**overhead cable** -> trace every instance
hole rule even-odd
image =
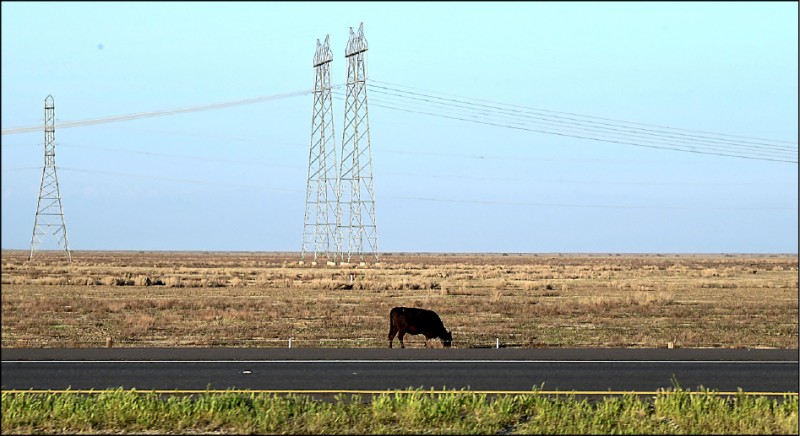
[[[570,112],[558,111],[508,103],[501,103],[491,100],[472,97],[466,97],[452,94],[437,92],[389,82],[380,81],[373,79],[367,79],[371,83],[375,83],[404,88],[412,89],[429,93],[437,93],[441,95],[495,104],[537,112],[568,115],[590,119],[609,121],[616,123],[622,123],[632,125],[636,125],[676,131],[699,133],[734,138],[740,138],[781,143],[792,144],[796,147],[798,141],[789,141],[761,138],[749,136],[736,135],[698,130],[685,129],[681,128],[621,120],[574,113]]]
[[[789,145],[777,144],[771,144],[763,142],[736,140],[693,135],[633,127],[564,117],[541,116],[504,108],[460,102],[449,99],[443,99],[433,96],[417,97],[377,89],[372,91],[381,95],[398,97],[409,103],[422,101],[449,109],[462,109],[482,114],[488,116],[496,116],[507,119],[511,119],[560,127],[638,137],[646,137],[665,138],[671,141],[696,144],[704,144],[740,147],[744,149],[759,150],[796,152],[798,148]]]
[[[251,98],[234,100],[225,102],[192,106],[186,107],[137,113],[80,120],[57,123],[55,126],[58,129],[91,125],[147,118],[158,117],[186,113],[220,109],[294,97],[313,93],[312,89]],[[43,129],[42,125],[6,129],[2,130],[2,135],[39,131]],[[344,85],[334,85],[335,88]]]
[[[651,148],[687,152],[691,153],[715,155],[749,159],[793,163],[797,163],[797,155],[789,152],[766,150],[742,150],[719,145],[708,145],[700,144],[688,146],[669,141],[659,141],[640,138],[633,139],[622,136],[611,136],[607,133],[603,134],[595,133],[591,135],[578,132],[560,129],[532,127],[524,123],[506,120],[497,120],[472,114],[463,114],[451,115],[447,112],[428,107],[420,110],[419,105],[410,107],[406,104],[403,108],[403,102],[377,100],[372,97],[370,105],[376,107],[381,107],[405,112],[428,115],[493,126],[568,137]],[[336,94],[335,98],[340,99],[340,95]]]
[[[492,200],[404,196],[390,196],[385,197],[390,199],[433,202],[442,203],[463,203],[493,205],[526,206],[572,208],[597,208],[622,209],[683,210],[796,210],[796,208],[778,207],[742,207],[712,206],[646,205],[598,204],[545,203]],[[206,180],[195,180],[156,176],[151,176],[74,168],[58,166],[58,170],[130,177],[145,178],[197,184],[209,184],[225,186],[242,187],[266,191],[289,192],[302,192],[301,190],[238,184],[223,183]]]

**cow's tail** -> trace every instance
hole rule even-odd
[[[389,344],[389,348],[392,348],[392,343],[395,336],[398,332],[396,320],[399,316],[400,309],[396,307],[390,311],[389,320],[389,325],[390,323],[388,336]],[[402,340],[401,345],[402,347]]]
[[[395,314],[396,312],[396,308],[392,308],[389,315],[389,319],[390,329],[394,323]]]
[[[394,319],[398,316],[402,309],[398,307],[394,307],[390,312],[389,316],[390,328],[394,323]]]

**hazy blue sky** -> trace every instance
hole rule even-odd
[[[798,6],[796,2],[560,3],[360,3],[156,2],[130,3],[2,2],[2,130],[42,125],[44,97],[54,95],[57,123],[208,104],[312,89],[315,41],[329,33],[333,52],[332,81],[346,81],[345,47],[349,28],[363,21],[368,50],[370,121],[380,251],[491,252],[798,252]],[[301,246],[313,96],[304,95],[215,110],[57,129],[57,167],[71,249],[75,250],[182,250],[299,251]],[[2,248],[29,249],[41,173],[43,133],[2,134]],[[656,148],[579,138],[600,136],[579,126],[591,119],[619,132],[674,132]],[[570,136],[539,132],[555,129],[525,108],[553,111],[536,113],[581,121],[557,128]],[[341,144],[343,101],[334,104],[336,144]],[[480,104],[520,111],[499,113]],[[460,109],[443,98],[469,102]],[[48,237],[42,248],[55,248],[54,238]],[[687,145],[682,139],[707,141]]]

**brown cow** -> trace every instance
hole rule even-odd
[[[416,308],[394,307],[390,312],[389,348],[392,348],[393,339],[397,334],[402,348],[404,348],[403,336],[407,333],[411,335],[423,334],[426,339],[426,349],[428,346],[428,340],[439,337],[444,347],[450,347],[452,340],[451,332],[446,330],[439,316],[434,311]]]

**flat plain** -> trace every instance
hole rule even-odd
[[[314,266],[299,263],[300,253],[136,252],[74,251],[72,263],[56,252],[41,252],[29,261],[27,251],[2,251],[2,348],[48,347],[287,347],[291,337],[293,347],[387,347],[388,313],[395,305],[434,309],[453,333],[455,347],[569,347],[700,348],[798,348],[798,254],[467,254],[383,253],[379,264],[327,266],[324,257]],[[421,336],[406,336],[406,346],[414,349],[426,346]]]

